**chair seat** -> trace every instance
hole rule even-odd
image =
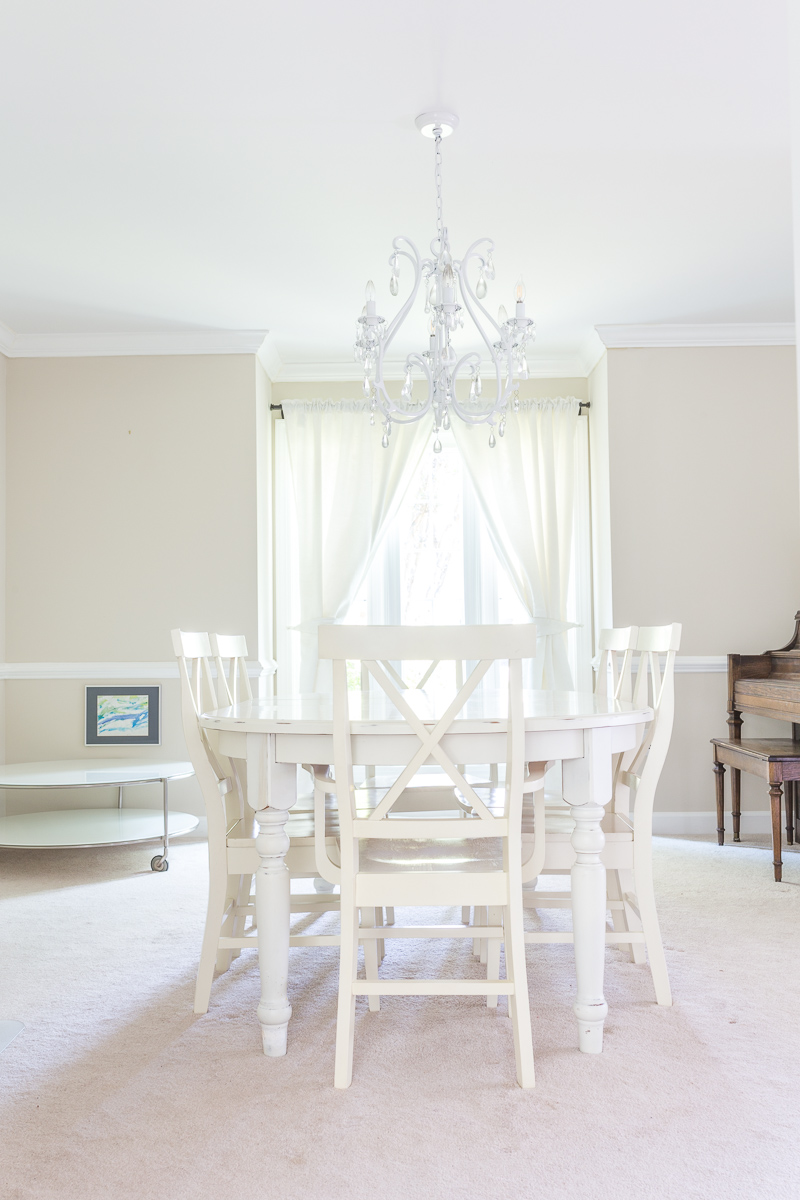
[[[425,842],[415,839],[370,839],[359,841],[359,872],[363,874],[394,874],[412,871],[416,874],[456,872],[460,874],[503,870],[502,840],[498,838],[454,839],[445,841]]]
[[[765,760],[771,762],[800,759],[800,742],[792,739],[744,739],[738,740],[712,738],[712,744],[723,751],[727,750],[761,761]]]

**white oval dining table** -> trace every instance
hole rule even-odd
[[[290,846],[284,825],[297,798],[297,764],[333,762],[331,697],[317,694],[287,698],[259,698],[202,714],[200,725],[219,732],[221,753],[246,761],[248,797],[260,830],[255,843],[262,863],[256,875],[256,910],[261,996],[257,1011],[266,1056],[285,1055],[291,1008],[288,998],[290,917],[289,876],[284,857]],[[562,761],[564,798],[570,805],[575,824],[572,841],[577,857],[571,873],[576,989],[575,1012],[580,1050],[600,1054],[608,1008],[603,994],[606,914],[606,878],[601,856],[605,840],[601,825],[604,807],[612,797],[612,757],[637,743],[636,726],[652,719],[652,710],[588,693],[531,691],[525,693],[526,758],[530,761]],[[505,691],[483,688],[476,691],[441,745],[453,762],[498,763],[505,761]],[[351,700],[351,726],[354,739],[354,761],[366,765],[389,765],[407,760],[408,754],[398,754],[398,739],[406,739],[412,746],[420,743],[385,696],[354,691]],[[403,693],[424,723],[434,724],[451,698],[418,690]]]

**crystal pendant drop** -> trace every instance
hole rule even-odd
[[[470,385],[469,397],[472,401],[476,399],[476,382],[475,378],[473,378]]]
[[[480,396],[482,392],[482,382],[479,373],[475,378],[475,392],[476,396]]]
[[[368,398],[371,394],[371,384],[368,376],[365,374],[363,385],[363,392],[364,396]]]
[[[437,435],[437,437],[434,443],[433,448],[434,453],[439,454],[442,450],[442,446],[441,442]]]
[[[488,290],[485,276],[482,270],[481,272],[476,285],[476,297],[480,300],[485,299]]]
[[[495,448],[496,444],[496,440],[493,431],[490,435],[489,442],[488,444],[490,448]]]
[[[501,420],[498,429],[499,436],[503,438],[505,431],[505,415]]]
[[[370,425],[373,426],[375,425],[375,416],[374,412],[371,412],[370,417]]]
[[[495,269],[493,261],[493,253],[491,250],[487,256],[484,270],[486,278],[490,280],[493,280],[495,276]]]
[[[384,449],[388,448],[389,440],[388,433],[384,431],[381,444]]]
[[[450,429],[450,421],[449,412],[447,408],[445,408],[443,416],[442,424],[442,428],[446,431]]]
[[[389,286],[390,293],[393,297],[397,296],[399,288],[398,279],[397,275],[393,274],[390,279]]]

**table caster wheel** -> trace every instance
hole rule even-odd
[[[151,861],[151,869],[156,872],[166,872],[169,868],[169,863],[167,859],[160,855],[155,855]]]

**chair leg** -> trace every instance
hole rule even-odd
[[[625,870],[618,870],[616,874],[621,895],[623,898],[626,892],[635,894],[638,899],[638,889],[636,879],[633,871]],[[630,932],[640,932],[644,929],[642,921],[626,902],[625,913],[626,928]],[[643,965],[647,957],[645,947],[642,943],[630,943],[632,962]]]
[[[211,989],[214,977],[218,948],[227,896],[228,878],[225,874],[212,872],[210,876],[207,913],[198,969],[194,1001],[194,1014],[203,1014],[208,1011]]]
[[[671,990],[654,895],[652,871],[652,857],[649,845],[646,849],[640,848],[640,853],[635,857],[634,868],[635,890],[656,997],[657,1004],[661,1006],[671,1006],[672,1002]]]
[[[499,980],[501,938],[496,938],[486,939],[488,948],[486,961],[487,969],[486,976],[487,980]],[[488,907],[488,924],[497,926],[503,921],[503,907]],[[498,995],[488,995],[487,1000],[487,1007],[496,1008],[498,1004]]]
[[[238,920],[234,909],[238,904],[241,888],[241,876],[232,875],[227,878],[227,885],[225,907],[230,906],[230,911],[222,925],[220,932],[221,936],[231,937],[236,936],[236,931]],[[230,949],[218,949],[216,957],[216,974],[222,974],[227,971],[236,952]]]
[[[621,902],[624,898],[620,882],[619,872],[614,869],[607,869],[607,896],[609,901]],[[623,904],[622,908],[611,908],[612,923],[614,931],[619,933],[630,932],[627,914],[627,907]],[[632,960],[634,947],[629,943],[627,947]],[[619,949],[626,949],[623,943]]]
[[[770,786],[770,793],[772,824],[772,837],[774,880],[779,883],[782,878],[781,837],[781,812],[782,790],[780,783]]]
[[[246,906],[249,902],[253,876],[248,874],[239,876],[239,882],[236,891],[236,906],[240,908]],[[236,914],[232,924],[232,937],[244,937],[247,915]],[[241,953],[241,949],[234,949],[231,953],[232,958],[237,958]]]
[[[796,786],[795,781],[785,781],[784,785],[785,795],[785,806],[786,826],[787,844],[792,845],[794,841],[794,794]]]
[[[375,925],[382,928],[384,924],[384,911],[383,907],[376,907],[374,911],[375,915]],[[382,963],[385,957],[385,939],[379,939],[377,943],[378,955],[378,966]]]
[[[713,766],[715,777],[716,807],[717,815],[717,823],[718,845],[724,845],[724,782],[725,768],[724,764],[714,761]]]
[[[352,1079],[355,1008],[355,998],[353,987],[357,974],[358,932],[358,911],[353,904],[347,905],[343,895],[342,907],[339,982],[335,1056],[334,1087],[341,1089],[349,1087]]]
[[[504,910],[504,918],[507,978],[514,984],[514,993],[509,996],[509,1013],[512,1023],[515,1052],[517,1081],[522,1088],[529,1089],[534,1087],[535,1081],[532,1035],[524,936],[521,906],[508,905]]]
[[[378,943],[378,939],[370,938],[364,940],[363,944],[365,975],[368,980],[377,980],[379,976],[379,967],[380,957]],[[374,928],[376,924],[377,909],[366,907],[361,909],[361,926],[367,928]],[[374,1012],[380,1011],[380,998],[376,996],[368,996],[369,1011]]]
[[[483,906],[476,905],[473,909],[473,924],[475,928],[486,923],[483,916],[485,910]],[[481,939],[477,937],[473,937],[473,948],[472,952],[474,957],[479,957],[481,952]]]
[[[741,800],[741,770],[731,767],[731,798],[732,810],[733,842],[740,842]]]

